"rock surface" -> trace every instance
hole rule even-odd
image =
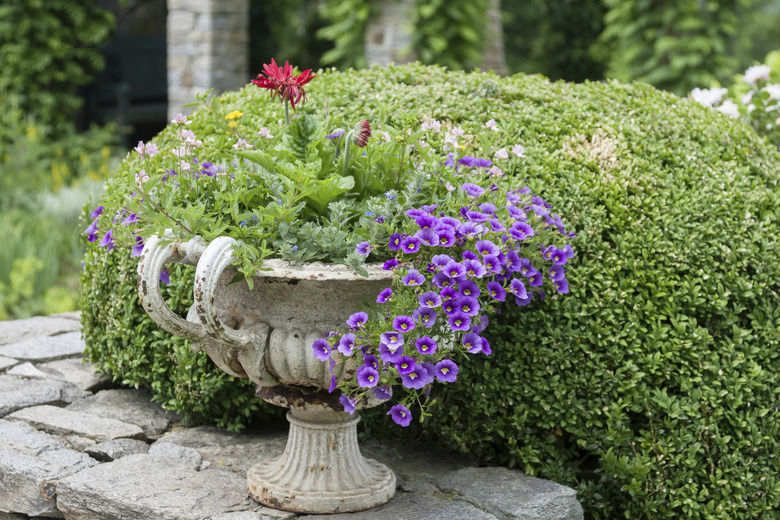
[[[116,439],[114,440],[95,444],[87,448],[85,452],[95,459],[102,462],[108,462],[119,459],[125,456],[137,454],[144,454],[149,451],[149,447],[147,443],[143,441],[134,439]]]
[[[111,382],[111,378],[106,375],[97,374],[91,364],[78,358],[68,358],[39,364],[36,367],[52,378],[70,383],[79,388],[86,391],[93,391],[107,387]]]
[[[93,395],[67,406],[67,410],[84,413],[117,420],[135,425],[141,428],[147,437],[155,437],[166,432],[176,419],[176,415],[166,411],[159,405],[151,402],[151,396],[145,391],[130,389],[111,389],[101,391]]]
[[[120,438],[143,438],[143,430],[138,426],[113,419],[76,412],[48,405],[43,405],[23,409],[9,415],[8,419],[23,421],[36,428],[52,434],[69,435],[76,435],[100,442],[104,442]]]
[[[40,337],[0,346],[0,355],[24,361],[39,362],[51,361],[81,355],[86,347],[79,332],[70,332],[61,335]]]
[[[18,364],[20,362],[16,359],[3,356],[0,356],[0,373],[4,370],[14,366]]]
[[[87,395],[86,393],[71,384],[60,381],[22,378],[5,374],[0,377],[0,418],[26,407],[41,405],[64,405],[72,402]]]
[[[5,345],[43,336],[50,336],[79,330],[80,324],[77,317],[75,320],[71,314],[65,315],[56,315],[45,317],[35,317],[26,319],[11,321],[0,321],[0,345]]]
[[[376,508],[361,512],[330,515],[319,515],[305,516],[306,520],[443,520],[504,520],[504,517],[498,517],[481,510],[466,502],[410,493],[399,493],[385,505]]]

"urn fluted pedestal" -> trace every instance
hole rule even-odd
[[[207,245],[199,238],[179,243],[154,237],[147,241],[139,262],[138,285],[140,299],[149,316],[167,331],[192,340],[193,349],[204,350],[221,369],[234,376],[248,378],[258,384],[258,395],[269,403],[290,408],[287,416],[290,426],[286,449],[279,458],[252,466],[246,477],[251,498],[271,507],[291,511],[320,514],[363,510],[386,503],[395,494],[396,482],[394,473],[384,465],[362,456],[357,443],[356,426],[360,417],[343,412],[336,393],[330,394],[331,375],[328,365],[313,357],[312,343],[330,331],[343,327],[347,318],[359,310],[362,302],[373,301],[393,276],[378,266],[368,266],[369,278],[362,277],[344,266],[316,263],[294,265],[278,260],[268,260],[253,278],[253,290],[246,282],[230,283],[235,273],[232,237],[219,237]],[[159,291],[159,274],[170,261],[195,265],[194,303],[185,321],[167,307]],[[333,373],[338,380],[354,374],[357,365],[350,361],[337,367]],[[357,405],[356,409],[379,405],[379,400],[367,400]]]

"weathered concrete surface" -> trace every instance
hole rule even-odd
[[[86,347],[79,332],[69,332],[62,335],[38,337],[0,346],[0,355],[17,359],[22,361],[39,362],[52,361],[81,355]]]
[[[9,513],[20,513],[31,516],[62,517],[54,500],[58,479],[97,464],[95,460],[84,454],[67,448],[51,436],[35,429],[24,423],[19,423],[0,419],[0,510]]]
[[[35,428],[52,434],[67,435],[76,435],[100,442],[104,442],[120,438],[135,438],[140,439],[144,437],[143,430],[138,426],[117,420],[72,411],[48,405],[43,405],[23,409],[6,416],[10,420],[24,421]]]
[[[136,425],[141,428],[146,436],[151,438],[161,435],[167,431],[176,419],[176,415],[166,411],[159,405],[151,402],[151,396],[146,392],[141,390],[127,389],[111,389],[101,391],[84,399],[78,400],[65,408],[70,411],[84,413],[117,420]]]
[[[176,459],[186,464],[196,470],[200,469],[203,460],[201,456],[194,448],[184,447],[168,442],[160,442],[158,441],[149,447],[148,454],[160,457],[168,457]]]
[[[99,465],[61,480],[58,487],[57,505],[69,520],[113,520],[140,519],[179,520],[205,520],[225,512],[258,510],[262,508],[248,498],[245,479],[233,473],[218,471],[198,472],[185,462],[170,458],[141,454],[124,457],[116,461]]]
[[[306,516],[305,520],[445,520],[505,520],[481,510],[466,502],[412,493],[399,493],[385,505],[376,508],[361,512],[330,515],[318,515]]]
[[[526,520],[579,520],[583,518],[583,511],[576,498],[576,493],[573,489],[545,480],[525,475],[518,471],[502,467],[487,467],[483,468],[465,468],[440,477],[435,481],[442,491],[456,493],[455,497],[469,502],[499,518],[514,518]]]
[[[0,321],[0,345],[5,345],[43,336],[50,336],[79,330],[80,326],[78,319],[73,319],[70,314],[46,316],[48,317],[35,317],[27,319],[8,321]]]
[[[44,405],[64,405],[87,395],[85,392],[70,384],[60,381],[23,378],[4,374],[0,376],[0,418],[11,413],[29,406]]]
[[[51,378],[68,382],[86,391],[94,391],[105,388],[111,384],[111,379],[109,376],[96,373],[94,367],[89,363],[78,358],[69,358],[38,364],[37,368]]]

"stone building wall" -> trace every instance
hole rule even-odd
[[[250,81],[248,68],[249,30],[249,0],[168,0],[167,34],[168,114],[170,120],[179,112],[187,113],[193,110],[182,106],[195,100],[196,94],[204,92],[213,87],[214,95],[240,88]]]

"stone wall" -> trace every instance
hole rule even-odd
[[[168,56],[168,118],[173,118],[178,112],[187,113],[192,110],[182,106],[195,100],[196,94],[204,92],[213,87],[213,93],[218,94],[243,87],[250,79],[248,69],[249,29],[249,0],[168,0],[167,34]]]

